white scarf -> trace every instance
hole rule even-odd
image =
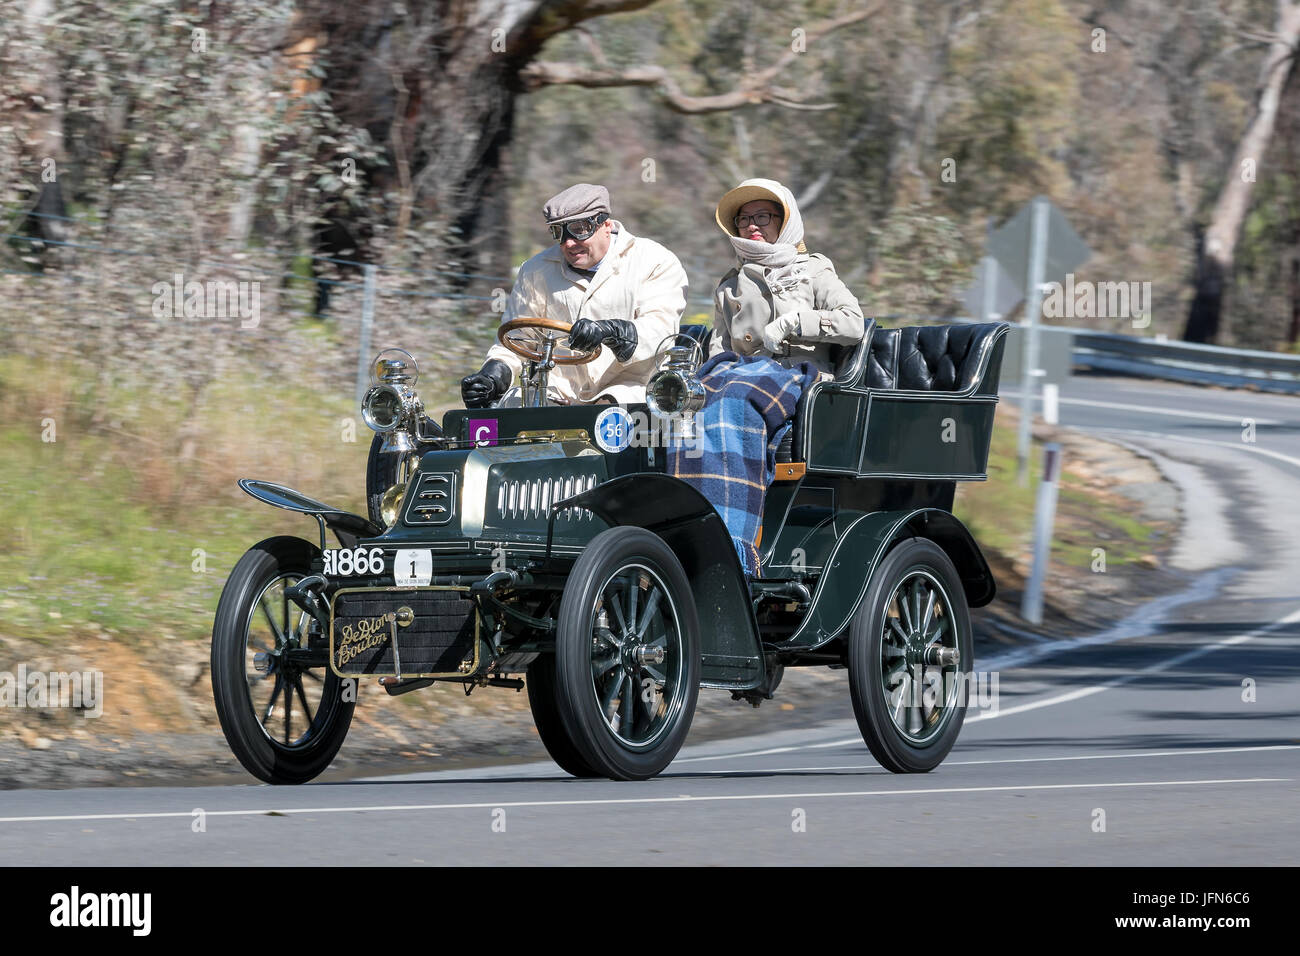
[[[776,181],[765,179],[750,179],[739,184],[760,186],[779,196],[786,210],[782,225],[775,244],[733,236],[728,236],[742,266],[751,263],[773,270],[765,279],[772,294],[784,294],[807,278],[805,265],[794,263],[804,233],[802,219],[793,195],[788,188]]]

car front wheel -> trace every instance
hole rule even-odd
[[[698,695],[700,661],[698,622],[690,585],[676,556],[658,535],[636,527],[614,527],[595,536],[572,568],[560,605],[555,652],[556,705],[559,718],[583,766],[612,779],[646,779],[662,771],[676,755],[687,735]]]
[[[223,591],[214,622],[211,662],[214,699],[221,726],[234,755],[251,774],[272,784],[299,784],[313,779],[328,767],[347,735],[355,706],[356,688],[330,672],[325,650],[309,647],[309,616],[288,597],[285,590],[311,574],[312,559],[320,553],[314,545],[293,536],[270,538],[254,546],[236,564]]]

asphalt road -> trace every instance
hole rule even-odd
[[[1075,379],[1063,390],[1062,421],[1142,448],[1183,489],[1188,532],[1174,557],[1187,589],[1150,602],[1114,629],[1057,644],[1033,643],[976,664],[998,678],[996,703],[971,711],[956,747],[942,767],[927,775],[895,776],[875,765],[852,722],[842,721],[776,735],[689,746],[660,778],[638,784],[574,780],[547,762],[278,789],[258,786],[17,791],[0,794],[0,858],[7,862],[73,865],[306,864],[949,864],[1282,865],[1300,859],[1300,574],[1300,400],[1123,380]],[[1243,441],[1243,418],[1255,419],[1254,442]]]

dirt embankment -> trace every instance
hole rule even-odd
[[[0,637],[3,665],[14,677],[21,661],[29,673],[96,671],[103,674],[102,716],[90,717],[69,708],[0,707],[0,788],[251,782],[227,748],[213,709],[207,645],[162,633],[139,636],[132,645],[89,632],[53,646]],[[991,606],[973,612],[977,655],[1026,639],[1027,632],[1051,636],[1082,633],[1107,625],[1143,601],[1177,587],[1179,578],[1161,567],[1178,525],[1178,495],[1149,461],[1117,445],[1062,431],[1037,437],[1062,441],[1071,470],[1071,489],[1093,504],[1060,510],[1054,536],[1058,544],[1077,549],[1144,550],[1140,558],[1098,570],[1094,563],[1053,563],[1048,579],[1043,626],[1031,629],[1019,616],[1020,596],[1029,571],[1028,543],[986,555],[998,581],[999,595]],[[532,725],[525,692],[483,688],[467,697],[458,686],[444,685],[393,699],[372,682],[361,686],[356,716],[348,740],[324,780],[385,771],[418,771],[507,759],[541,759],[547,756]],[[853,716],[845,673],[827,668],[789,670],[776,698],[756,710],[718,691],[702,691],[690,741],[789,729]],[[1115,524],[1095,516],[1117,508],[1147,529],[1142,542],[1115,540]]]

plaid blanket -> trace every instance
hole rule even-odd
[[[807,362],[789,370],[767,357],[743,357],[733,352],[723,352],[706,361],[697,372],[706,392],[705,407],[695,416],[700,440],[697,447],[674,447],[669,453],[668,472],[694,486],[714,505],[729,531],[747,577],[757,575],[759,558],[756,540],[761,526],[765,494],[775,475],[775,453],[793,416],[801,391],[816,380],[816,371]]]

